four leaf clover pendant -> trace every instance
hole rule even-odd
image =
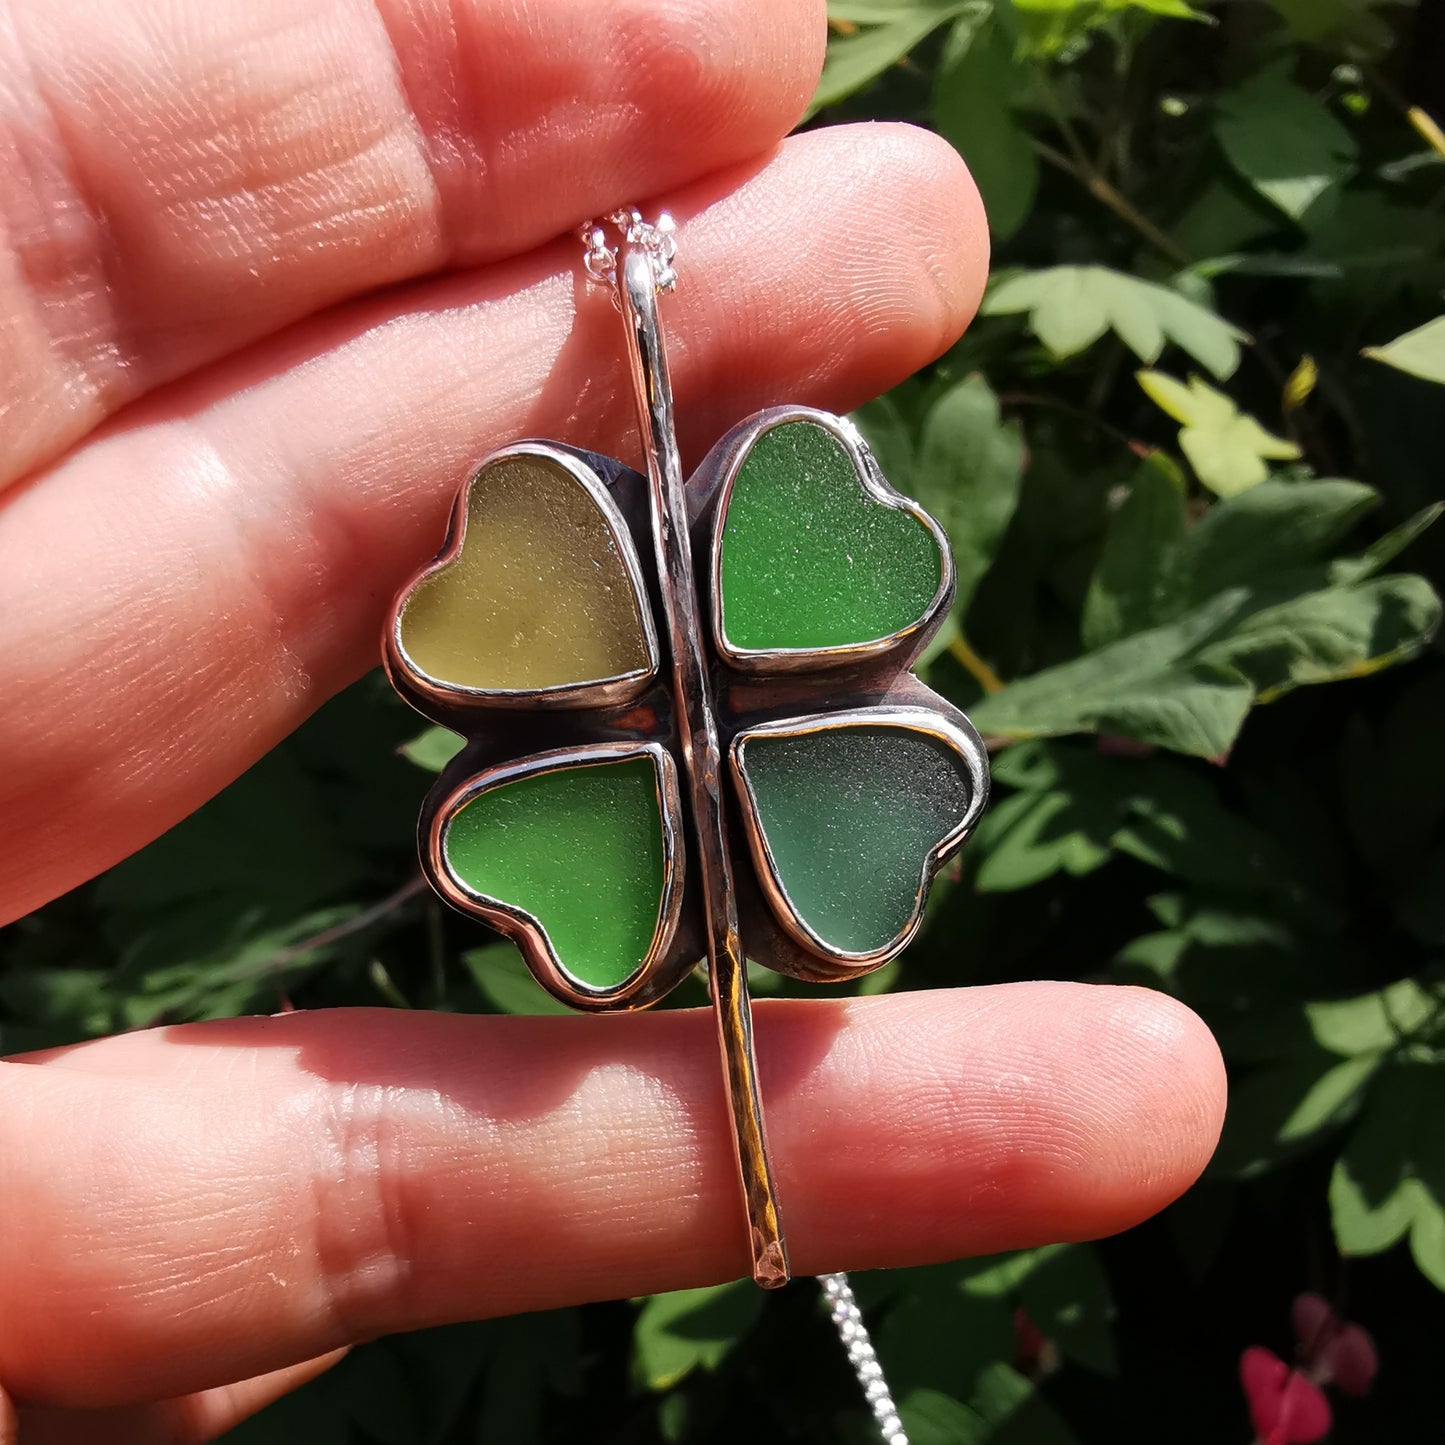
[[[908,671],[953,601],[953,560],[939,524],[885,481],[862,437],[847,420],[802,407],[775,407],[745,420],[723,438],[684,486],[657,300],[674,282],[671,225],[620,212],[615,248],[601,227],[584,227],[589,273],[610,285],[624,321],[647,472],[563,444],[525,440],[488,455],[461,489],[444,550],[395,600],[383,642],[388,676],[408,703],[469,740],[426,799],[418,831],[423,872],[445,901],[514,939],[539,984],[571,1006],[597,1011],[647,1007],[705,959],[717,1020],[757,1282],[773,1287],[789,1277],[757,1086],[745,958],[813,982],[850,980],[896,957],[916,932],[933,877],[974,828],[988,796],[987,753],[967,718]]]

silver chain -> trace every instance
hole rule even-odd
[[[832,1273],[818,1277],[831,1316],[866,1399],[875,1417],[885,1445],[908,1445],[908,1440],[861,1311],[846,1273]]]
[[[617,300],[619,245],[608,246],[605,222],[615,228],[629,245],[639,248],[647,254],[652,265],[657,292],[666,294],[675,288],[677,276],[673,263],[676,255],[675,223],[667,211],[660,212],[655,222],[649,223],[636,208],[626,208],[609,214],[601,220],[589,220],[577,229],[585,248],[585,267],[591,279],[608,285]]]
[[[637,208],[626,208],[581,225],[577,230],[585,249],[585,269],[593,280],[608,286],[615,305],[620,306],[618,271],[620,245],[608,245],[606,225],[614,228],[626,243],[645,252],[650,260],[658,293],[672,292],[677,282],[675,225],[669,213],[661,211],[655,223],[648,223]],[[834,1273],[817,1276],[825,1301],[866,1400],[875,1417],[885,1445],[908,1445],[908,1440],[869,1333],[846,1273]]]

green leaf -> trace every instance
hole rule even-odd
[[[1274,605],[1259,606],[1242,616],[1226,636],[1198,651],[1197,658],[1204,665],[1238,670],[1249,678],[1260,701],[1271,701],[1296,687],[1366,676],[1415,655],[1438,628],[1441,610],[1439,597],[1422,577],[1393,574],[1350,587],[1332,587],[1299,595]]]
[[[1278,1062],[1281,1052],[1279,1034],[1288,1034],[1293,1044],[1304,1031],[1292,1004],[1282,1023],[1271,1016],[1263,1027],[1268,1037],[1266,1048],[1241,1051],[1237,1016],[1243,1009],[1253,1020],[1258,1006],[1275,1004],[1294,981],[1298,945],[1291,932],[1278,921],[1279,907],[1273,900],[1253,908],[1241,903],[1225,906],[1190,903],[1183,894],[1165,894],[1148,899],[1150,910],[1166,925],[1165,930],[1134,939],[1121,949],[1115,960],[1114,975],[1122,981],[1143,983],[1172,992],[1210,1013],[1222,1033],[1227,1029],[1232,1058]],[[1256,877],[1253,892],[1266,895],[1274,890],[1267,876]]]
[[[1110,517],[1100,560],[1089,585],[1080,630],[1086,649],[1093,650],[1143,630],[1162,620],[1163,600],[1175,584],[1178,556],[1186,535],[1187,523],[1182,478],[1177,467],[1159,452],[1146,457],[1136,469],[1126,492]]]
[[[1189,533],[1174,559],[1174,579],[1166,615],[1178,615],[1229,588],[1267,582],[1285,572],[1323,562],[1365,513],[1378,503],[1375,489],[1350,480],[1323,479],[1312,481],[1269,480],[1211,507]]]
[[[1126,12],[1158,17],[1209,21],[1211,17],[1179,0],[1013,0],[1021,19],[1028,53],[1044,57],[1073,56],[1090,31],[1106,25]]]
[[[1140,767],[1135,794],[1128,799],[1128,819],[1111,840],[1115,849],[1164,872],[1194,884],[1227,889],[1246,894],[1264,893],[1296,898],[1303,889],[1292,861],[1268,833],[1223,805],[1213,781],[1168,759],[1160,758]]]
[[[908,1393],[900,1405],[900,1417],[911,1445],[983,1445],[989,1438],[989,1426],[975,1411],[939,1391],[928,1389],[917,1389]]]
[[[549,994],[535,981],[521,956],[510,943],[495,943],[462,954],[462,961],[482,995],[499,1012],[517,1015],[569,1015],[574,1011]]]
[[[1253,418],[1240,412],[1229,398],[1192,375],[1186,385],[1159,371],[1141,371],[1136,375],[1141,387],[1160,408],[1183,425],[1179,433],[1179,443],[1202,483],[1219,496],[1234,496],[1262,483],[1268,475],[1267,460],[1294,460],[1301,455],[1298,445],[1269,433]]]
[[[1382,1065],[1382,1053],[1369,1053],[1341,1059],[1317,1049],[1233,1079],[1224,1132],[1210,1170],[1247,1179],[1267,1171],[1349,1121],[1359,1109],[1367,1088]]]
[[[955,611],[962,618],[978,585],[991,564],[1005,530],[1018,504],[1025,446],[1018,422],[1002,422],[997,398],[983,377],[974,375],[952,387],[931,407],[923,422],[916,463],[908,479],[901,483],[943,526],[952,545],[957,583]]]
[[[997,242],[1012,236],[1029,214],[1038,186],[1039,164],[1031,136],[1012,107],[1019,81],[1013,39],[995,17],[965,12],[953,25],[935,83],[932,109],[934,126],[964,157],[983,200],[991,233]]]
[[[280,996],[337,952],[337,933],[362,910],[354,903],[304,914],[267,928],[264,909],[257,907],[226,917],[213,904],[201,903],[171,910],[134,936],[115,974],[117,993],[123,993],[121,1016],[126,1027],[148,1027],[163,1018],[201,1020],[238,1015],[263,1004],[274,1007]]]
[[[1114,1310],[1107,1279],[1097,1251],[1085,1243],[1053,1251],[1028,1273],[1021,1285],[1021,1302],[1032,1322],[1057,1346],[1062,1355],[1102,1374],[1115,1374],[1117,1365],[1111,1325]]]
[[[980,309],[983,315],[1029,314],[1029,326],[1055,357],[1063,359],[1085,350],[1111,328],[1139,359],[1151,364],[1158,359],[1167,343],[1173,342],[1221,380],[1238,368],[1240,343],[1246,335],[1211,311],[1171,289],[1103,266],[1057,266],[1046,270],[1006,273],[989,288]]]
[[[1372,13],[1387,4],[1397,4],[1400,0],[1269,0],[1273,7],[1285,20],[1299,37],[1310,42],[1367,51],[1388,45],[1393,37],[1388,21]]]
[[[1069,792],[1020,793],[994,804],[982,820],[973,848],[980,861],[973,885],[981,892],[1012,891],[1029,887],[1062,870],[1079,877],[1104,865],[1111,855],[1112,837],[1121,820],[1124,802],[1081,797]]]
[[[909,424],[896,398],[896,392],[890,392],[868,402],[850,414],[850,418],[863,434],[885,476],[895,487],[904,488],[912,476],[915,463],[915,444]]]
[[[1258,193],[1297,222],[1321,204],[1353,173],[1356,147],[1353,137],[1315,97],[1293,84],[1282,69],[1272,68],[1258,73],[1238,88],[1221,96],[1214,133],[1231,165]]]
[[[982,17],[992,9],[992,0],[886,0],[861,0],[857,3],[839,3],[829,5],[829,17],[860,27],[848,33],[831,35],[821,76],[807,112],[808,117],[863,88],[881,73],[904,58],[921,40],[965,11],[977,11]]]
[[[1362,354],[1413,376],[1445,385],[1445,316],[1441,316],[1401,336],[1381,347],[1365,348]]]
[[[1010,737],[1055,736],[1082,730],[1115,733],[1202,756],[1215,756],[1228,750],[1251,704],[1254,692],[1243,677],[1193,665],[1192,654],[1233,619],[1244,599],[1231,593],[1165,627],[1154,628],[1019,681],[981,700],[972,710],[973,721],[983,732]]]
[[[980,892],[1012,890],[1029,886],[1062,870],[1079,875],[1103,865],[1117,850],[1188,882],[1245,893],[1297,897],[1303,889],[1294,866],[1270,835],[1223,805],[1212,777],[1168,757],[1113,757],[1072,745],[1033,743],[1013,749],[999,756],[994,782],[1021,790],[991,806],[970,848],[977,867],[975,886]]]
[[[1338,583],[1356,582],[1372,576],[1392,561],[1436,521],[1445,510],[1445,503],[1434,503],[1422,509],[1404,523],[1393,529],[1368,547],[1358,557],[1336,560],[1330,567],[1331,580]]]
[[[900,1400],[919,1388],[962,1393],[974,1376],[992,1361],[1011,1353],[1014,1342],[1010,1300],[980,1296],[969,1287],[978,1262],[968,1261],[886,1275],[902,1284],[881,1312],[874,1334],[883,1367]],[[864,1275],[859,1281],[865,1284],[873,1277]]]
[[[1026,1442],[1030,1445],[1075,1445],[1075,1437],[1039,1394],[1033,1382],[1006,1363],[999,1360],[983,1371],[976,1382],[969,1404],[990,1427],[983,1439],[1001,1445],[1006,1441]]]
[[[432,726],[401,746],[399,750],[404,757],[417,766],[429,772],[439,773],[465,744],[465,739],[449,729],[439,726]]]
[[[120,1024],[109,971],[75,968],[8,968],[0,971],[0,1054],[19,1050],[6,1025],[6,1015],[26,1022],[35,1032],[27,1030],[25,1048],[30,1049],[65,1044],[117,1030]]]
[[[728,1284],[656,1295],[646,1301],[638,1318],[634,1335],[635,1365],[642,1382],[654,1392],[669,1389],[695,1368],[711,1369],[718,1365],[759,1316],[764,1296],[750,1281],[735,1281]]]
[[[1388,1249],[1408,1233],[1417,1267],[1439,1288],[1445,1291],[1445,1131],[1440,1126],[1445,1114],[1445,1065],[1424,1061],[1402,1064],[1388,1071],[1377,1086],[1332,1174],[1329,1195],[1336,1242],[1343,1255],[1369,1255]]]
[[[1055,736],[1078,731],[1117,733],[1184,752],[1213,757],[1226,753],[1254,700],[1271,700],[1296,686],[1367,675],[1417,652],[1438,625],[1441,604],[1427,582],[1415,576],[1388,576],[1351,587],[1311,587],[1318,574],[1306,571],[1266,588],[1231,587],[1179,618],[1022,680],[982,699],[971,711],[975,725],[987,733],[1010,737]]]
[[[1433,990],[1413,979],[1404,979],[1381,990],[1354,997],[1306,1004],[1303,1009],[1314,1041],[1320,1048],[1344,1057],[1383,1052],[1395,1047],[1434,1021],[1443,1001]]]

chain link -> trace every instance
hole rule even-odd
[[[818,1276],[829,1311],[868,1404],[874,1415],[885,1445],[910,1445],[865,1322],[846,1273],[834,1273]]]
[[[675,288],[677,275],[674,264],[677,248],[674,220],[667,211],[660,212],[655,222],[648,223],[637,208],[626,208],[609,214],[600,220],[589,220],[577,229],[585,249],[585,267],[592,280],[609,285],[616,301],[618,280],[617,269],[621,245],[608,245],[606,228],[610,224],[628,245],[641,249],[647,256],[652,266],[656,290],[664,295]]]

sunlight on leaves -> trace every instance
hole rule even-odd
[[[1282,69],[1274,68],[1258,73],[1236,89],[1221,96],[1215,133],[1223,152],[1235,169],[1259,194],[1296,222],[1322,205],[1354,171],[1357,148],[1352,136],[1316,98],[1293,83]]]
[[[466,951],[462,956],[462,962],[477,988],[496,1012],[516,1015],[570,1015],[573,1011],[544,990],[531,975],[516,948],[510,943],[501,942]]]
[[[1440,316],[1380,347],[1365,348],[1362,355],[1424,380],[1445,384],[1445,316]]]
[[[1082,731],[1114,733],[1209,758],[1227,754],[1251,706],[1300,686],[1364,675],[1414,654],[1433,633],[1440,620],[1440,601],[1422,577],[1391,576],[1347,587],[1310,587],[1305,573],[1288,586],[1230,588],[1181,617],[1016,682],[980,701],[971,712],[975,725],[985,732],[1018,739]]]
[[[1343,1255],[1370,1255],[1386,1250],[1408,1235],[1416,1266],[1439,1288],[1445,1291],[1445,1132],[1439,1125],[1445,1114],[1445,1071],[1426,1062],[1398,1064],[1382,1078],[1335,1168],[1330,1183],[1329,1198],[1336,1241]]]
[[[911,50],[934,31],[965,12],[975,12],[983,19],[993,10],[991,0],[867,0],[836,0],[828,6],[829,20],[844,23],[830,38],[822,74],[808,109],[807,117],[863,88],[884,71],[905,58]]]
[[[458,734],[444,727],[433,725],[403,745],[399,750],[408,761],[429,772],[439,773],[464,745],[465,740]]]
[[[1246,335],[1200,304],[1169,288],[1101,266],[1059,266],[1043,270],[1005,273],[990,287],[979,310],[985,315],[1027,314],[1030,329],[1056,358],[1066,358],[1082,352],[1112,330],[1139,359],[1150,364],[1158,359],[1166,345],[1173,342],[1218,378],[1228,378],[1239,365],[1239,345]]]
[[[1023,78],[1014,56],[1014,40],[997,18],[965,13],[954,24],[944,50],[933,95],[932,115],[936,129],[963,155],[982,197],[992,236],[1000,242],[1017,232],[1034,203],[1039,178],[1039,161],[1029,132],[1012,105]]]
[[[999,401],[983,377],[974,375],[952,387],[934,405],[924,418],[915,465],[910,475],[900,483],[943,525],[953,548],[957,585],[955,609],[961,617],[996,554],[1002,535],[1017,506],[1024,461],[1024,446],[1018,422],[1001,420]]]
[[[636,1371],[644,1384],[653,1391],[671,1388],[696,1368],[710,1369],[718,1365],[759,1316],[765,1296],[748,1280],[651,1296],[638,1317],[634,1339]]]
[[[1161,371],[1142,371],[1136,374],[1141,387],[1162,410],[1182,424],[1179,434],[1180,445],[1202,483],[1221,497],[1234,496],[1266,480],[1269,460],[1297,460],[1302,454],[1297,444],[1269,433],[1254,418],[1242,413],[1228,397],[1192,375],[1185,384]]]
[[[1184,479],[1179,467],[1162,453],[1152,453],[1139,464],[1126,490],[1111,512],[1099,561],[1086,595],[1080,633],[1086,649],[1096,649],[1155,624],[1162,619],[1163,600],[1177,582],[1176,561],[1187,531]]]

